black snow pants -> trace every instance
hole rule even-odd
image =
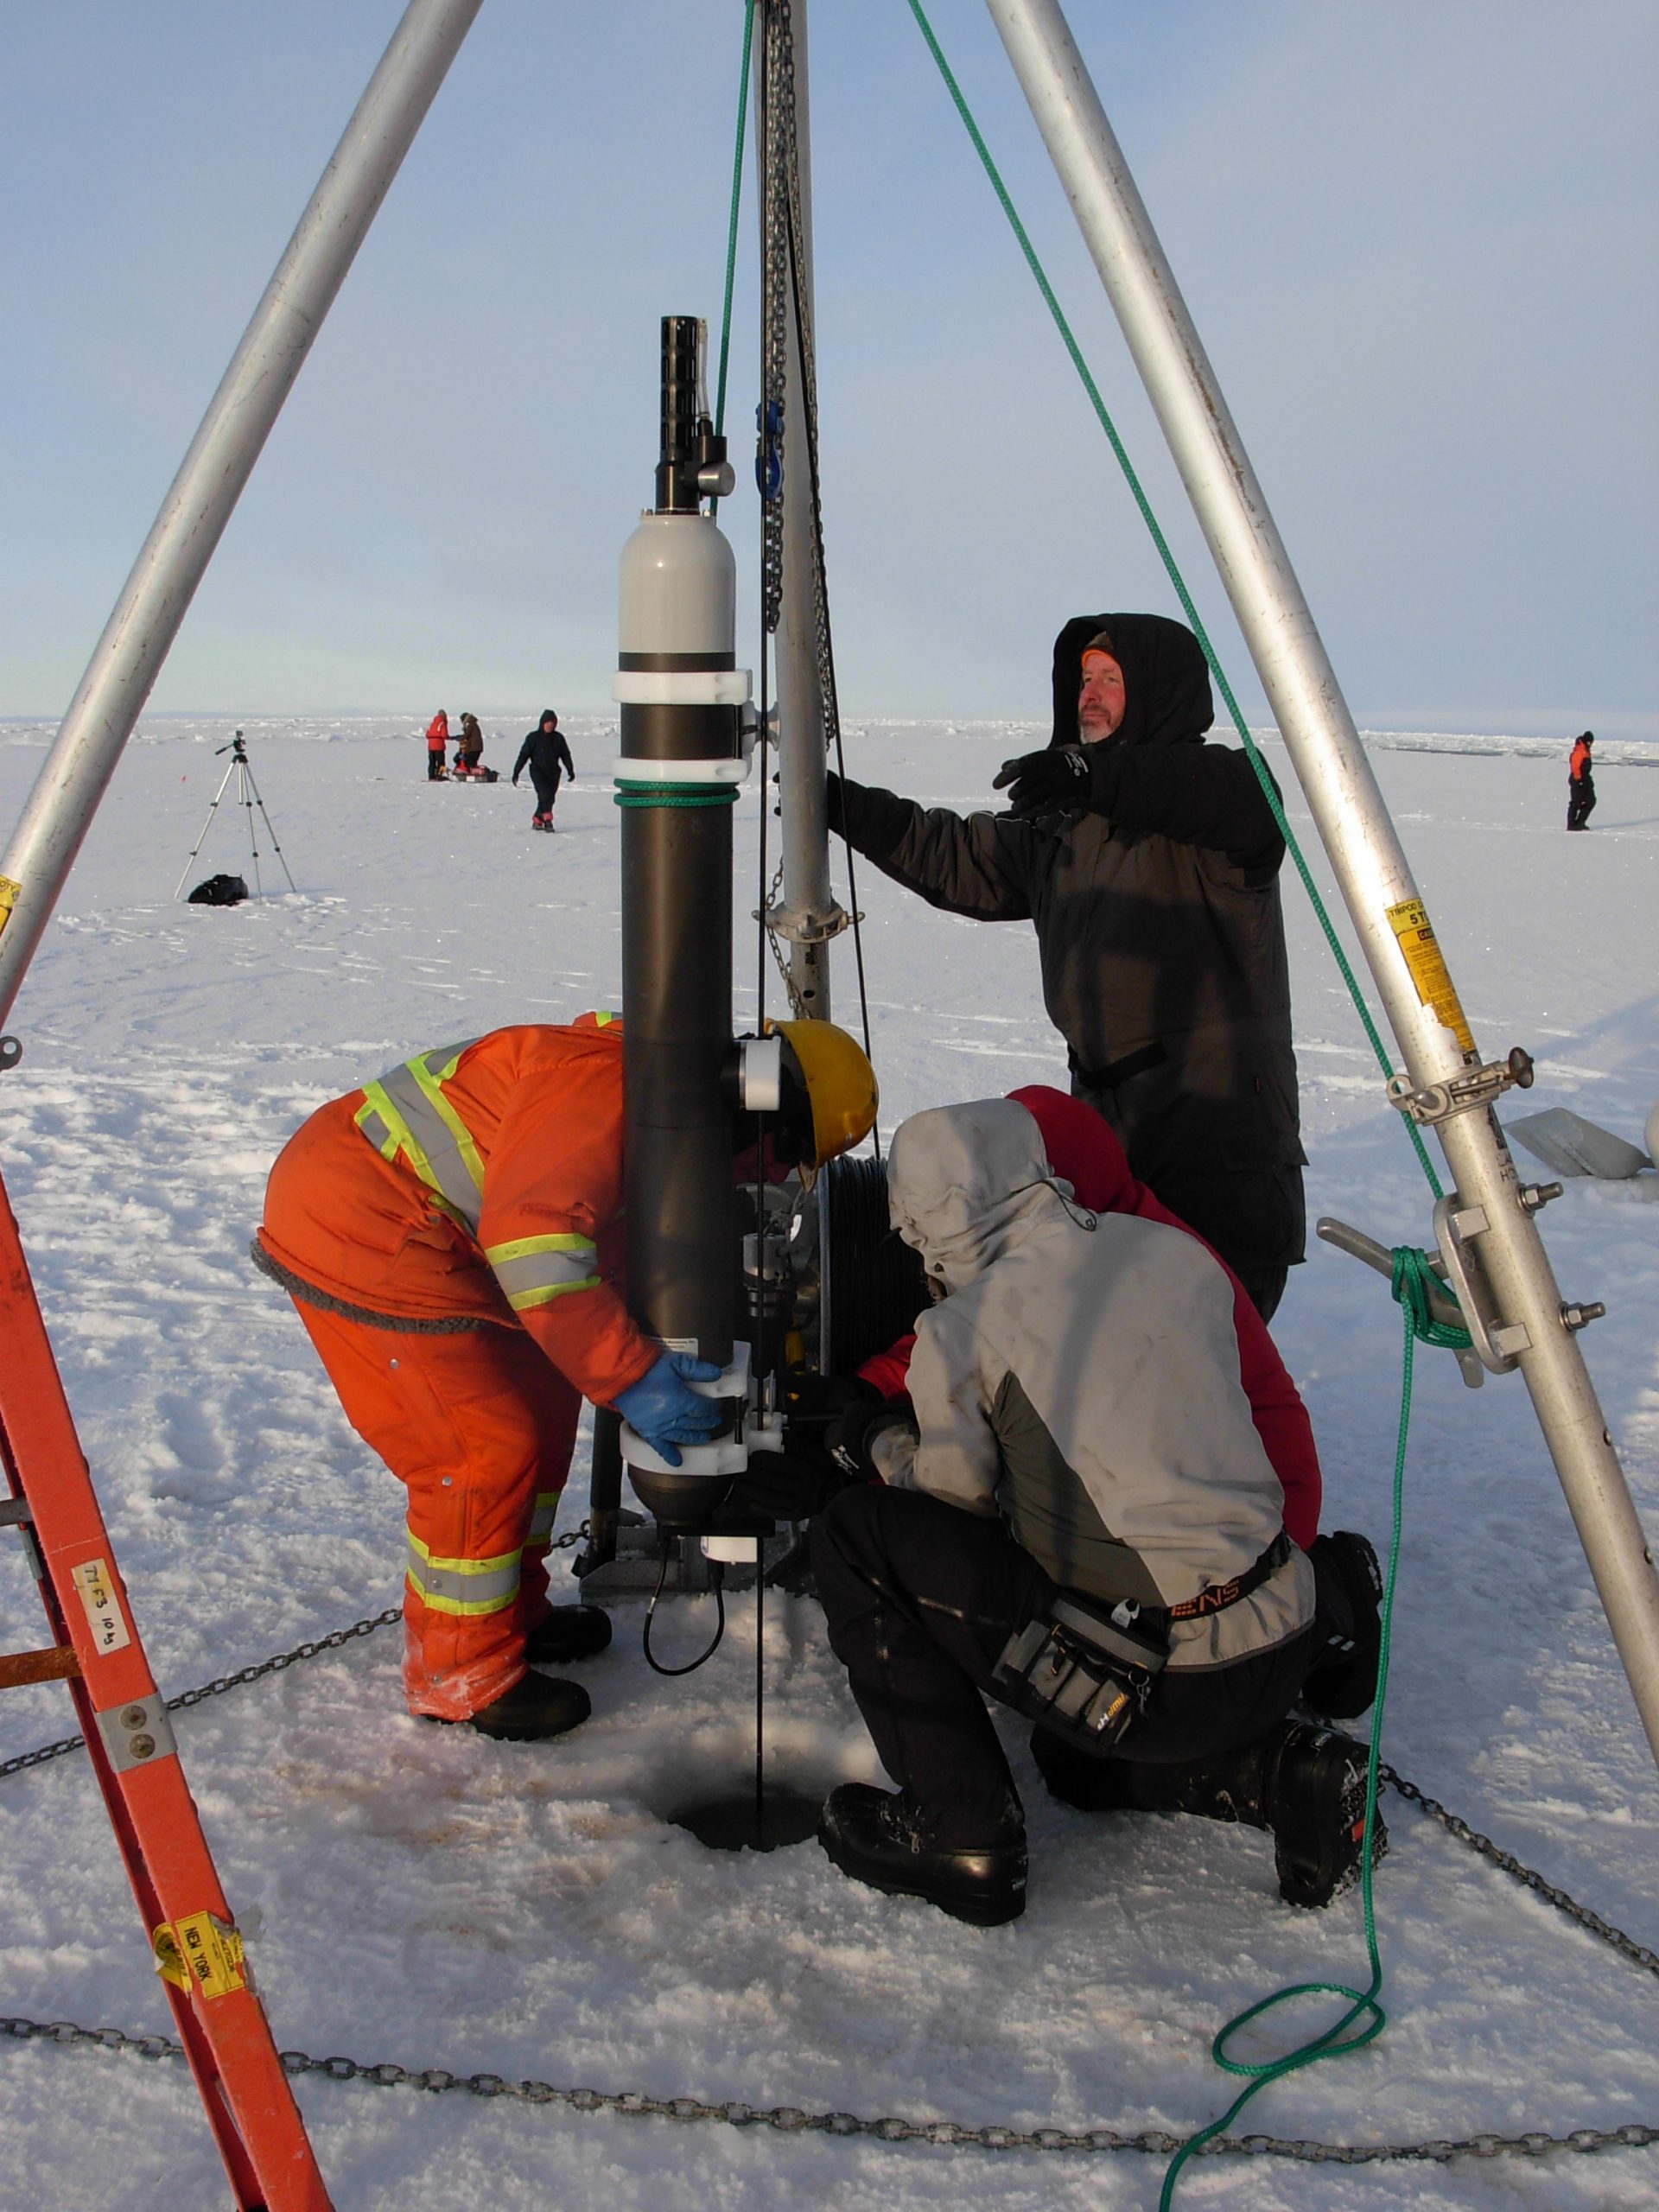
[[[536,793],[538,814],[550,818],[556,797],[563,778],[563,772],[556,765],[550,776],[543,774],[532,765],[528,771]]]
[[[918,1492],[868,1484],[844,1491],[812,1524],[812,1562],[832,1649],[848,1669],[851,1688],[887,1773],[918,1803],[939,1847],[970,1848],[1000,1832],[1019,1796],[982,1697],[1007,1639],[1045,1610],[1056,1587],[999,1519],[982,1518]],[[1115,1757],[1152,1764],[1193,1764],[1255,1742],[1286,1714],[1332,1630],[1318,1619],[1307,1630],[1270,1650],[1214,1670],[1167,1671],[1157,1678],[1143,1714],[1133,1723]]]
[[[1598,802],[1592,777],[1587,772],[1577,779],[1569,779],[1569,797],[1566,826],[1569,831],[1581,830],[1587,825],[1589,817]]]

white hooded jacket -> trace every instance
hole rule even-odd
[[[1258,1436],[1240,1376],[1231,1283],[1215,1257],[1183,1230],[1128,1215],[1087,1213],[1053,1175],[1032,1116],[1012,1101],[993,1100],[922,1112],[902,1124],[893,1142],[887,1184],[893,1224],[948,1294],[921,1319],[908,1379],[919,1433],[889,1430],[876,1453],[885,1479],[982,1516],[1000,1516],[1054,1581],[1098,1599],[1169,1608],[1245,1573],[1281,1532],[1283,1491]],[[1172,1666],[1228,1665],[1300,1633],[1313,1618],[1313,1574],[1305,1554],[1296,1552],[1253,1594],[1215,1614],[1172,1624]]]

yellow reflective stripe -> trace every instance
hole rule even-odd
[[[523,1560],[521,1549],[481,1560],[435,1557],[412,1531],[407,1531],[408,1552],[407,1580],[426,1605],[434,1610],[455,1616],[478,1617],[503,1610],[517,1602]]]
[[[597,1010],[592,1014],[595,1027],[602,1028],[610,1025],[620,1017],[610,1010]]]
[[[588,1291],[601,1286],[601,1278],[596,1272],[576,1281],[546,1284],[522,1291],[507,1293],[508,1304],[514,1312],[522,1312],[543,1306],[559,1297],[576,1292]]]
[[[408,1063],[410,1072],[455,1141],[457,1150],[476,1190],[481,1194],[484,1175],[483,1164],[471,1134],[442,1092],[442,1082],[454,1076],[462,1046],[443,1065],[442,1076],[434,1076],[428,1063],[435,1054]]]
[[[559,1232],[519,1238],[484,1248],[484,1257],[493,1266],[535,1254],[550,1252],[594,1254],[596,1249],[593,1240],[573,1232]]]
[[[527,1544],[545,1546],[550,1539],[561,1493],[556,1491],[537,1494],[527,1541]]]
[[[398,1151],[407,1146],[417,1173],[423,1173],[423,1180],[430,1180],[429,1171],[423,1173],[423,1154],[417,1159],[418,1149],[379,1082],[364,1084],[365,1103],[353,1117],[354,1122],[383,1158],[393,1161]]]

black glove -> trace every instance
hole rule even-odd
[[[847,1482],[870,1482],[882,1479],[871,1453],[875,1440],[888,1428],[914,1421],[909,1398],[899,1397],[873,1403],[868,1398],[854,1404],[831,1421],[824,1437],[829,1456]]]
[[[1007,790],[1014,811],[1023,814],[1044,808],[1087,804],[1090,795],[1093,765],[1082,748],[1063,746],[1033,753],[1005,762],[993,781],[994,790]]]
[[[802,1521],[812,1518],[845,1486],[845,1477],[830,1460],[819,1442],[798,1450],[792,1446],[786,1452],[752,1452],[747,1468],[735,1477],[727,1503],[738,1513],[762,1515],[775,1520]]]

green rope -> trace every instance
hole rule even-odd
[[[723,435],[735,269],[738,238],[755,0],[747,0],[730,202],[715,423],[715,435]],[[711,499],[709,511],[711,519],[718,515],[718,497]]]
[[[1431,1289],[1449,1295],[1432,1273],[1423,1251],[1402,1246],[1393,1250],[1392,1293],[1402,1306],[1404,1324],[1401,1403],[1392,1488],[1392,1527],[1380,1619],[1378,1673],[1368,1758],[1361,1877],[1363,1926],[1371,1979],[1363,1993],[1332,1980],[1306,1982],[1281,1988],[1230,2019],[1212,2041],[1211,2056],[1226,2072],[1246,2078],[1246,2086],[1223,2115],[1185,2141],[1166,2170],[1158,2212],[1168,2212],[1179,2175],[1188,2158],[1230,2126],[1244,2106],[1263,2088],[1310,2064],[1363,2049],[1382,2032],[1388,2018],[1379,2000],[1383,1978],[1375,1919],[1373,1846],[1382,1735],[1390,1654],[1392,1616],[1402,1523],[1403,1490],[1416,1341],[1457,1350],[1470,1344],[1467,1331],[1431,1319],[1428,1305]],[[1347,2008],[1330,2027],[1278,2058],[1256,2062],[1237,2060],[1229,2054],[1230,2041],[1249,2024],[1291,1999],[1324,1993],[1348,2000]]]
[[[1285,813],[1270,772],[1249,731],[1174,557],[1107,407],[972,113],[940,47],[919,0],[907,2],[1080,378],[1205,657],[1291,855],[1381,1069],[1391,1077],[1393,1065]],[[1434,1198],[1444,1194],[1416,1124],[1408,1119],[1406,1126]]]
[[[626,809],[650,808],[687,809],[734,804],[740,796],[739,786],[731,784],[715,785],[665,782],[658,784],[632,784],[615,791],[613,804]]]

